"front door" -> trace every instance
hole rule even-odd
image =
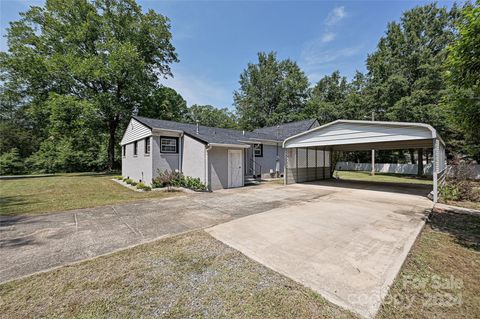
[[[243,150],[228,150],[228,187],[230,188],[243,186],[243,176],[242,172],[243,168],[242,162]]]

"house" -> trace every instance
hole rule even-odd
[[[273,127],[260,128],[253,131],[246,131],[209,127],[196,124],[189,124],[134,116],[130,121],[121,141],[122,151],[122,176],[149,184],[157,176],[158,172],[179,170],[185,175],[198,178],[212,190],[244,186],[246,180],[259,177],[283,176],[284,164],[284,150],[281,145],[286,138],[306,131],[319,125],[316,120],[308,120],[289,123]]]

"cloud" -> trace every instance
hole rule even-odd
[[[336,34],[331,32],[327,32],[322,35],[321,40],[323,43],[327,43],[333,41],[335,39],[336,35]]]
[[[225,107],[229,108],[232,104],[233,94],[229,89],[227,89],[220,84],[204,77],[189,73],[184,70],[178,71],[173,69],[174,77],[162,80],[160,84],[173,88],[186,100],[188,105],[199,104],[203,105],[208,104],[221,108]]]
[[[347,13],[344,6],[339,6],[341,7],[336,7],[331,11],[329,13],[325,21],[325,25],[330,26],[336,25],[337,24],[343,19],[347,16]]]
[[[353,56],[357,54],[361,51],[362,45],[355,46],[351,46],[342,48],[336,48],[326,47],[325,35],[315,40],[306,43],[301,53],[302,63],[304,65],[311,68],[316,66],[320,66],[337,61],[337,60]]]

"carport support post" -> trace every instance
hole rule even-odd
[[[439,158],[439,143],[438,139],[433,139],[433,202],[437,204],[438,198],[438,178]]]

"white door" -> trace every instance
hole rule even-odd
[[[243,171],[242,158],[243,154],[242,150],[228,150],[228,187],[230,188],[235,187],[239,187],[243,186],[243,178],[242,169]]]

